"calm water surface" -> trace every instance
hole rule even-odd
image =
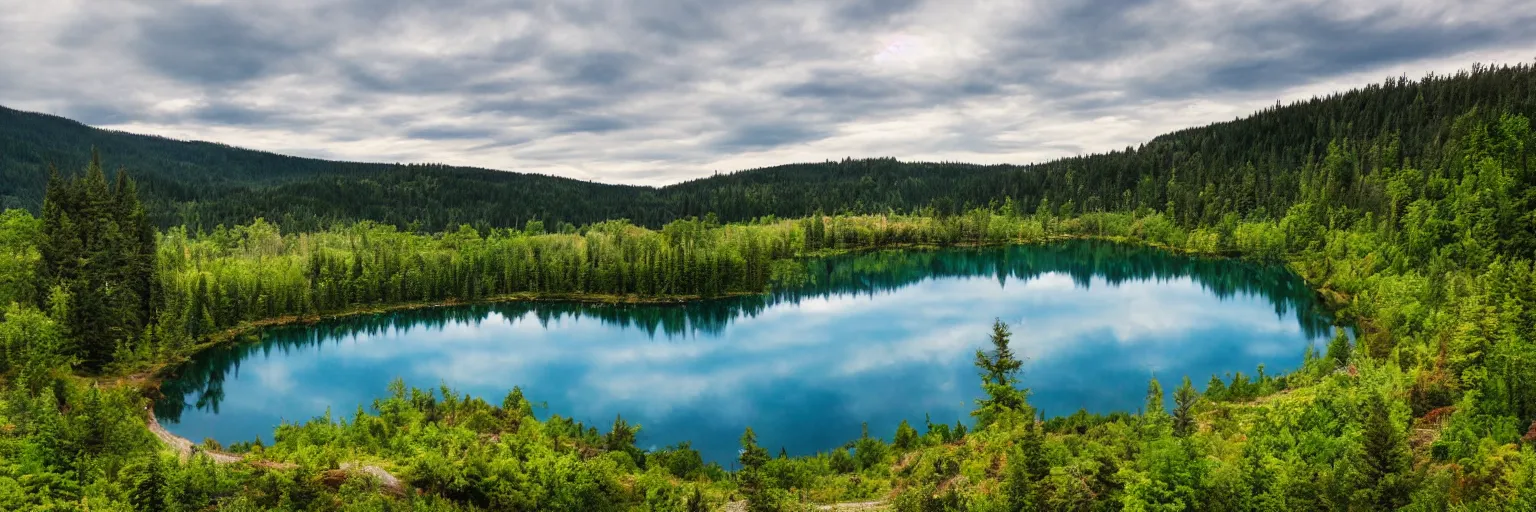
[[[973,400],[982,394],[972,361],[997,317],[1013,326],[1015,350],[1028,358],[1023,376],[1033,404],[1049,415],[1138,410],[1150,376],[1157,375],[1170,391],[1187,374],[1201,387],[1212,374],[1251,373],[1262,363],[1273,374],[1299,366],[1305,346],[1327,337],[1331,322],[1301,281],[1283,270],[1230,261],[1193,258],[1099,242],[1072,242],[1046,246],[873,253],[806,262],[806,272],[770,296],[705,301],[681,305],[611,306],[550,303],[518,303],[426,309],[266,330],[258,341],[203,352],[166,381],[156,411],[171,431],[194,440],[212,438],[225,443],[271,438],[274,426],[332,412],[342,418],[386,395],[389,382],[398,377],[417,387],[448,386],[498,403],[510,388],[521,385],[542,419],[556,413],[607,430],[616,414],[641,425],[640,447],[656,448],[688,440],[709,460],[728,464],[744,427],[753,426],[762,445],[800,455],[830,449],[857,437],[866,420],[872,433],[888,438],[900,421],[968,422]]]

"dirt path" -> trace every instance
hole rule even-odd
[[[243,458],[234,454],[197,448],[191,441],[171,433],[164,429],[152,412],[147,412],[147,424],[150,431],[166,445],[174,450],[184,460],[189,458],[196,454],[200,453],[208,457],[216,463],[225,464],[241,462]]]
[[[364,473],[377,479],[381,487],[398,495],[404,492],[405,487],[403,482],[399,479],[380,467],[371,465],[360,465],[350,462],[340,464],[340,469],[344,471]]]
[[[148,411],[146,419],[149,430],[163,443],[172,449],[184,460],[196,455],[202,455],[219,464],[228,464],[244,462],[245,458],[239,455],[200,448],[189,440],[171,433],[160,424],[152,411]],[[348,462],[340,464],[340,471],[365,474],[377,479],[383,489],[398,495],[404,494],[405,485],[401,480],[378,466]],[[250,462],[252,466],[270,469],[293,469],[295,464],[260,460],[254,460]]]
[[[865,502],[853,502],[824,505],[817,506],[817,510],[837,511],[846,512],[868,511],[872,512],[874,511],[887,510],[888,506],[884,501],[867,501]]]
[[[819,505],[815,507],[815,510],[836,512],[874,512],[888,510],[888,504],[882,501],[868,501],[864,502],[853,502]],[[747,508],[745,501],[733,501],[725,504],[720,510],[720,512],[745,512]]]

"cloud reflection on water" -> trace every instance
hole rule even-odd
[[[972,363],[974,351],[985,346],[993,317],[1012,324],[1016,351],[1027,358],[1024,380],[1034,404],[1050,414],[1138,409],[1151,374],[1170,382],[1187,374],[1201,384],[1211,375],[1268,365],[1272,372],[1295,367],[1308,340],[1293,305],[1282,315],[1270,297],[1241,291],[1222,297],[1189,276],[1119,281],[1048,271],[1028,279],[1000,280],[993,275],[929,278],[874,293],[842,293],[771,304],[754,314],[734,317],[725,328],[655,333],[592,316],[570,315],[541,319],[538,307],[521,313],[492,311],[429,325],[363,330],[276,350],[248,351],[219,383],[217,412],[187,408],[171,430],[192,439],[211,437],[227,442],[267,437],[278,422],[321,415],[328,406],[340,417],[384,394],[389,380],[399,377],[418,388],[445,384],[496,403],[512,386],[521,386],[531,399],[549,403],[538,415],[561,414],[605,429],[617,413],[643,426],[639,444],[658,447],[689,439],[710,459],[725,463],[741,430],[751,424],[763,444],[801,454],[832,448],[858,435],[861,422],[868,421],[873,434],[888,436],[903,418],[920,425],[926,412],[938,423],[964,419],[981,391]]]

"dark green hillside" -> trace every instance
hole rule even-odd
[[[359,175],[379,172],[391,166],[322,161],[242,149],[215,143],[183,141],[93,128],[74,121],[56,116],[18,111],[0,107],[0,174],[6,178],[0,182],[0,193],[9,204],[21,204],[34,209],[40,204],[49,163],[65,170],[83,168],[92,147],[112,156],[117,164],[134,170],[142,181],[155,184],[155,194],[164,199],[185,200],[213,197],[230,187],[274,183],[319,175]]]
[[[1180,224],[1216,223],[1224,213],[1277,215],[1298,200],[1301,181],[1314,175],[1349,193],[1351,205],[1379,209],[1391,201],[1384,189],[1369,189],[1341,164],[1365,176],[1394,166],[1439,167],[1444,143],[1458,139],[1461,128],[1491,121],[1503,114],[1536,115],[1536,67],[1475,67],[1453,75],[1433,75],[1414,81],[1399,77],[1355,90],[1269,108],[1246,118],[1164,134],[1136,148],[1020,166],[909,162],[881,159],[794,164],[728,173],[659,188],[606,185],[546,176],[447,166],[350,163],[291,157],[209,143],[180,141],[94,129],[59,117],[0,109],[0,205],[37,210],[50,161],[65,169],[80,169],[93,146],[139,178],[151,216],[162,226],[185,224],[195,228],[242,224],[261,215],[292,230],[313,230],[338,221],[373,220],[410,228],[441,229],[465,223],[488,227],[519,227],[534,219],[552,227],[622,217],[653,228],[675,219],[716,213],[723,221],[749,220],[760,216],[799,217],[819,211],[856,213],[907,212],[932,207],[939,213],[954,213],[1012,198],[1021,211],[1033,211],[1043,200],[1071,212],[1147,208],[1169,211]],[[1324,159],[1336,145],[1335,160]]]
[[[655,203],[652,191],[641,187],[600,184],[549,176],[434,165],[395,166],[368,176],[330,175],[267,186],[248,186],[230,191],[216,201],[202,201],[182,204],[169,223],[200,227],[242,224],[261,216],[289,230],[317,230],[339,221],[372,220],[407,228],[439,230],[465,224],[481,227],[522,227],[530,220],[545,220],[552,231],[563,223],[586,224],[612,218],[658,219],[676,217]]]
[[[586,219],[577,214],[604,212],[603,206],[631,196],[631,187],[598,184],[557,177],[448,166],[344,162],[295,157],[213,143],[178,140],[99,129],[56,116],[0,108],[0,207],[39,210],[50,164],[65,170],[85,168],[92,148],[110,157],[109,166],[129,170],[138,181],[152,218],[161,226],[188,224],[197,227],[244,223],[258,216],[289,220],[296,227],[315,227],[330,220],[374,219],[404,226],[416,221],[439,226],[480,219],[502,225],[496,218],[523,220],[533,217]],[[448,212],[436,221],[429,213],[440,208]]]
[[[7,127],[5,169],[33,169],[70,144],[97,145],[106,163],[136,169],[147,187],[92,163],[50,183],[39,214],[13,209],[0,214],[0,499],[0,510],[221,510],[350,511],[565,510],[598,511],[802,510],[834,502],[897,511],[1386,511],[1536,510],[1536,135],[1536,68],[1524,65],[1389,82],[1158,137],[1137,148],[1022,167],[856,160],[755,169],[658,188],[597,185],[541,176],[428,166],[350,166],[92,130],[43,116],[18,115],[86,135],[78,142]],[[1151,379],[1141,411],[1040,418],[1017,374],[1024,366],[1008,343],[1040,334],[999,319],[975,361],[983,385],[969,424],[903,423],[892,432],[870,432],[821,454],[774,458],[747,428],[736,465],[711,466],[687,443],[664,448],[637,445],[636,426],[617,416],[609,430],[533,410],[537,399],[514,387],[500,402],[398,383],[372,407],[281,425],[266,440],[227,447],[166,444],[143,415],[168,365],[259,326],[433,304],[519,299],[671,302],[734,296],[745,303],[789,288],[830,282],[822,257],[868,249],[1031,243],[1105,237],[1199,255],[1236,255],[1293,270],[1355,335],[1343,331],[1284,374],[1183,375],[1167,403],[1162,382]],[[226,154],[313,166],[258,179],[256,163],[217,175],[209,161]],[[225,389],[211,383],[191,405],[212,404]],[[860,258],[853,269],[886,266],[879,253]],[[176,196],[164,183],[198,173]],[[149,216],[190,225],[155,231]],[[721,222],[770,214],[784,217],[774,222]],[[945,271],[917,260],[921,276]],[[92,136],[140,146],[116,149]],[[7,180],[10,192],[34,186]]]
[[[1180,224],[1215,223],[1227,212],[1281,214],[1297,200],[1303,175],[1322,166],[1330,144],[1338,144],[1347,164],[1368,175],[1390,166],[1434,167],[1440,164],[1443,144],[1456,138],[1459,130],[1509,114],[1536,115],[1536,67],[1523,65],[1506,67],[1478,67],[1452,75],[1433,75],[1414,82],[1401,77],[1358,89],[1268,109],[1242,119],[1183,130],[1160,136],[1136,148],[1020,166],[984,166],[954,163],[903,163],[888,159],[790,165],[739,172],[662,188],[662,196],[690,216],[712,211],[731,221],[760,215],[801,216],[820,210],[861,212],[904,211],[930,206],[950,213],[1012,197],[1023,211],[1032,211],[1043,198],[1076,211],[1105,211],[1145,207],[1160,210],[1170,207]],[[1385,190],[1357,190],[1361,201],[1385,203]],[[1342,169],[1335,169],[1339,187],[1359,187]]]

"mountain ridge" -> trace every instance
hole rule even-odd
[[[1335,145],[1351,152],[1358,166],[1371,159],[1434,163],[1441,142],[1454,135],[1460,117],[1503,112],[1536,117],[1536,73],[1529,64],[1472,67],[1454,74],[1431,74],[1415,81],[1403,77],[1260,110],[1248,116],[1168,132],[1128,149],[1072,156],[1030,164],[971,164],[955,162],[904,162],[889,158],[793,163],[733,171],[662,186],[609,184],[543,174],[438,164],[396,164],[322,160],[201,141],[189,141],[92,127],[63,117],[0,108],[0,207],[38,209],[50,162],[67,171],[83,168],[90,147],[97,148],[110,168],[127,168],[140,183],[154,221],[161,226],[182,224],[197,229],[245,223],[262,216],[289,229],[320,229],[332,223],[368,219],[408,228],[443,229],[466,223],[478,227],[519,227],[532,220],[576,225],[621,218],[648,226],[714,213],[723,221],[742,221],[764,216],[804,216],[817,211],[867,213],[928,209],[957,214],[972,207],[1013,202],[1026,212],[1044,203],[1084,210],[1181,204],[1208,211],[1223,210],[1209,198],[1238,196],[1243,214],[1274,215],[1294,198],[1304,170],[1316,165]],[[1171,179],[1189,188],[1165,189],[1141,182],[1166,183]],[[1205,212],[1193,210],[1179,220],[1193,222]]]

